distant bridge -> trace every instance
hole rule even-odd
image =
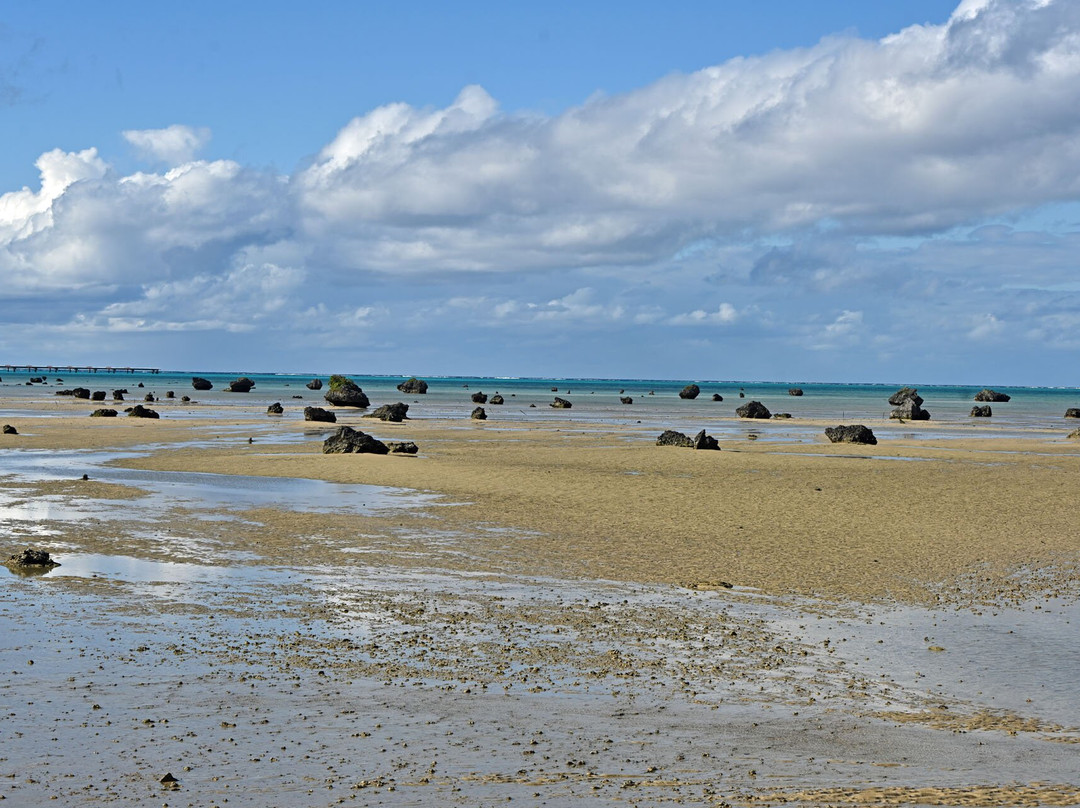
[[[108,373],[142,373],[157,374],[161,372],[159,368],[139,367],[113,367],[42,365],[24,365],[4,364],[0,367],[9,372],[16,372],[21,371],[37,373],[44,371],[54,373],[62,371],[72,373],[82,372],[93,373],[103,372]]]

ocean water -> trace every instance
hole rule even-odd
[[[969,417],[978,386],[919,386],[932,421],[915,425],[888,421],[888,397],[902,385],[768,382],[751,381],[425,377],[429,385],[426,395],[405,395],[395,387],[407,377],[349,375],[370,397],[373,406],[400,401],[410,403],[410,418],[467,418],[474,406],[471,393],[502,394],[505,405],[483,405],[492,421],[561,421],[582,425],[640,424],[645,428],[708,429],[719,434],[755,430],[768,440],[770,433],[782,431],[788,438],[821,434],[818,426],[799,427],[799,421],[822,420],[838,423],[865,423],[882,429],[884,438],[913,434],[946,438],[981,433],[1018,436],[1069,431],[1080,423],[1063,417],[1067,408],[1080,407],[1080,388],[994,387],[1011,396],[1011,402],[991,404],[993,415],[990,419]],[[141,402],[147,392],[161,399],[155,406],[165,416],[224,418],[279,402],[286,408],[324,404],[322,391],[307,390],[311,375],[166,372],[159,373],[71,373],[60,371],[48,375],[46,384],[26,385],[27,380],[42,373],[0,372],[0,395],[9,403],[0,413],[5,420],[35,415],[19,406],[21,401],[52,401],[76,411],[110,404],[112,390],[127,388],[127,402]],[[739,422],[734,409],[751,400],[761,401],[774,413],[791,413],[791,420]],[[57,390],[75,387],[106,391],[109,399],[103,404],[55,396]],[[242,374],[254,380],[257,386],[248,394],[226,392],[227,384]],[[679,399],[679,390],[692,381],[702,389],[696,400]],[[193,375],[205,377],[215,385],[211,391],[194,391],[191,381]],[[573,402],[572,410],[556,410],[549,406],[556,395]],[[803,396],[788,395],[789,388],[801,387]],[[189,405],[179,401],[184,394],[194,399]],[[175,400],[164,399],[166,391],[174,391]],[[633,398],[633,404],[620,403],[623,396]],[[724,397],[722,402],[712,401],[713,393]]]

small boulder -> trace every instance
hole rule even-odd
[[[308,389],[317,391],[322,389],[323,385],[322,381],[318,378],[314,378],[305,385]]]
[[[214,387],[210,380],[197,376],[192,378],[192,388],[198,391],[205,391],[210,390]]]
[[[305,421],[325,422],[336,423],[336,415],[332,412],[319,407],[308,406],[304,408],[304,417]]]
[[[771,413],[762,403],[755,400],[753,400],[735,409],[739,418],[760,419],[767,419],[771,418]]]
[[[791,413],[781,412],[772,414],[772,419],[791,419],[792,417]]]
[[[405,442],[389,442],[387,445],[389,449],[390,453],[414,455],[418,453],[418,446],[413,442],[407,441]]]
[[[168,399],[174,399],[175,397],[174,391],[170,390],[166,392],[165,397]]]
[[[254,381],[246,377],[241,377],[229,383],[227,388],[227,392],[243,393],[247,393],[256,386],[255,385]]]
[[[76,398],[80,399],[89,400],[92,394],[88,388],[78,387],[72,390],[72,395]]]
[[[94,391],[91,396],[91,400],[96,401],[104,401],[106,397],[106,391]]]
[[[504,397],[497,393],[490,398],[489,403],[492,405],[504,405]]]
[[[135,406],[126,410],[129,417],[156,419],[160,418],[159,413],[151,409],[144,407],[140,404],[136,404]]]
[[[402,392],[408,394],[426,394],[428,387],[428,382],[412,377],[407,380],[397,385],[397,389]]]
[[[620,402],[625,405],[633,404],[633,398],[626,396],[620,396]]]
[[[9,556],[8,565],[19,567],[35,567],[52,568],[61,565],[52,559],[49,552],[32,548],[26,548],[19,553]]]
[[[155,398],[153,393],[147,393],[144,397],[144,402],[151,403],[155,402]]]
[[[190,402],[191,400],[190,396],[186,395],[185,395],[181,397],[181,401],[187,403],[185,402]]]
[[[322,453],[357,453],[388,454],[390,449],[384,444],[371,436],[347,426],[341,426],[334,434],[324,440]]]
[[[673,430],[665,430],[656,440],[656,445],[661,446],[673,446],[683,448],[692,448],[694,445],[693,441],[686,435],[680,432]]]
[[[1075,429],[1066,436],[1069,439],[1080,439],[1080,429]]]
[[[795,397],[800,397],[804,395],[803,388],[793,387],[788,389],[788,395]]]
[[[399,402],[398,403],[382,405],[374,411],[364,416],[366,418],[376,418],[383,421],[394,422],[401,422],[407,419],[407,412],[410,407],[406,404]]]
[[[876,445],[877,439],[869,428],[863,425],[837,425],[839,426],[826,428],[825,434],[832,443],[844,442],[857,444]]]
[[[333,406],[348,406],[360,408],[367,408],[371,402],[361,388],[350,379],[341,375],[331,375],[329,382],[329,389],[324,395],[324,399]]]
[[[696,399],[700,393],[700,388],[695,384],[687,384],[679,393],[680,399],[687,399],[689,400]]]
[[[91,414],[91,417],[115,417],[119,414],[117,410],[108,408],[95,409]]]
[[[970,412],[970,417],[992,417],[992,408],[988,405],[981,405],[983,406],[975,405]]]
[[[118,389],[120,390],[114,390],[112,394],[112,399],[115,401],[124,401],[124,395],[127,390]]]
[[[549,405],[553,408],[562,409],[569,409],[573,406],[571,402],[565,399],[556,396],[553,402]]]
[[[470,395],[471,401],[477,404],[486,404],[488,399],[487,395],[479,391]]]
[[[719,451],[720,447],[717,441],[714,437],[708,435],[704,429],[696,434],[692,441],[693,448],[696,450],[715,450]]]
[[[723,396],[715,392],[712,396],[712,401],[715,402],[723,402]]]
[[[268,406],[267,411],[267,415],[281,415],[284,413],[284,409],[280,402],[275,402]]]
[[[1080,408],[1070,408],[1065,411],[1064,418],[1080,418]]]
[[[4,424],[2,428],[2,434],[13,435],[18,434],[17,429],[13,426],[9,424]]]
[[[904,402],[909,400],[914,401],[915,405],[921,407],[923,400],[918,394],[917,389],[909,387],[903,387],[890,396],[888,403],[894,407],[901,406]]]
[[[483,407],[477,406],[472,412],[470,417],[475,420],[486,420],[487,416],[486,412]]]
[[[977,402],[985,402],[1002,403],[1009,402],[1011,398],[1009,395],[992,390],[993,389],[985,388],[975,395],[974,400]]]

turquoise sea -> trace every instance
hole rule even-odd
[[[888,397],[902,385],[708,380],[445,377],[423,377],[429,384],[427,395],[404,395],[395,388],[406,377],[346,374],[364,389],[374,406],[399,401],[410,403],[410,418],[467,418],[474,405],[471,393],[503,394],[505,405],[485,405],[491,421],[558,420],[582,424],[629,424],[694,431],[703,427],[717,433],[755,429],[765,437],[782,431],[787,438],[800,436],[800,420],[876,424],[885,438],[917,432],[920,436],[961,437],[977,432],[1008,436],[1069,430],[1077,422],[1063,417],[1067,408],[1080,407],[1080,388],[992,387],[1011,396],[1011,402],[993,404],[991,419],[969,417],[977,386],[908,385],[918,387],[932,421],[919,424],[888,423]],[[154,393],[162,416],[220,417],[237,408],[261,409],[276,401],[288,408],[322,404],[324,391],[310,391],[305,385],[316,376],[303,374],[168,372],[155,373],[56,372],[46,375],[46,384],[25,384],[31,378],[43,373],[1,372],[0,394],[10,402],[0,417],[11,418],[22,414],[18,401],[57,401],[56,390],[80,387],[106,391],[109,399],[115,389],[128,389],[127,401],[141,401],[146,393]],[[761,401],[774,413],[790,413],[791,420],[741,422],[734,418],[736,407],[751,400]],[[255,380],[256,387],[248,394],[227,393],[228,382],[243,375]],[[702,390],[696,400],[683,400],[677,394],[692,381]],[[215,388],[197,393],[190,382],[196,375],[211,380]],[[549,406],[556,394],[572,402],[572,410],[555,410]],[[86,408],[89,402],[66,398],[72,408]],[[820,427],[807,424],[806,435],[819,435]],[[793,386],[803,390],[803,396],[788,395]],[[622,404],[620,397],[632,397],[633,404]],[[179,400],[185,394],[194,400],[186,404]],[[167,390],[175,393],[172,400],[164,399]],[[715,393],[724,401],[712,401]]]

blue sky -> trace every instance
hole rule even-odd
[[[177,369],[696,378],[1075,385],[1080,346],[1080,278],[1076,277],[1080,178],[1080,6],[1064,0],[879,3],[790,1],[755,3],[575,3],[249,4],[21,3],[0,7],[0,361],[152,365]]]

